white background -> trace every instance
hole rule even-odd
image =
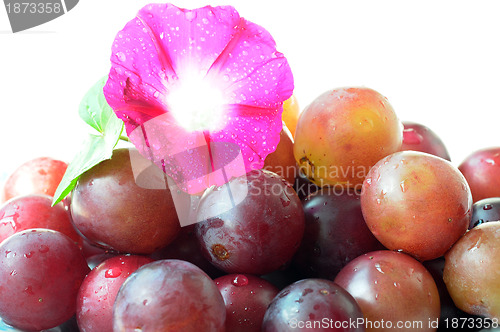
[[[243,17],[265,27],[275,38],[278,48],[288,59],[295,77],[295,94],[302,109],[325,90],[346,86],[365,86],[375,89],[387,97],[401,120],[411,120],[425,124],[437,133],[446,144],[456,166],[474,150],[491,146],[500,146],[500,4],[496,1],[341,1],[327,0],[279,1],[275,0],[219,1],[171,0],[174,5],[187,8],[194,8],[207,4],[215,5],[232,4]],[[75,8],[60,18],[24,32],[12,34],[4,6],[0,7],[0,182],[15,168],[23,162],[39,156],[49,156],[68,161],[74,156],[90,129],[79,118],[77,113],[79,102],[89,87],[109,71],[112,42],[117,32],[149,1],[127,0],[81,0]]]

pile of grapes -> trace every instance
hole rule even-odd
[[[263,170],[257,170],[196,195],[147,184],[164,183],[166,175],[132,146],[115,150],[110,158],[81,175],[75,188],[65,200],[51,207],[52,198],[68,164],[49,158],[32,159],[19,167],[7,180],[2,191],[4,202],[0,209],[0,331],[77,331],[92,332],[121,331],[227,332],[252,331],[275,332],[298,331],[376,331],[495,330],[500,316],[500,147],[473,152],[458,168],[453,166],[443,142],[427,127],[414,123],[401,123],[387,99],[372,89],[355,87],[326,91],[301,112],[294,97],[284,103],[282,138],[275,152],[268,156]],[[141,174],[135,174],[130,160],[143,164]],[[181,228],[180,216],[193,222]]]

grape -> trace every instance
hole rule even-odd
[[[64,323],[56,327],[48,329],[43,330],[43,332],[80,332],[77,325],[75,317],[73,315],[73,317]],[[26,332],[13,327],[3,322],[3,321],[0,317],[0,331],[5,332]]]
[[[53,328],[65,322],[75,314],[76,297],[80,286],[89,269],[79,247],[68,237],[59,232],[46,229],[31,229],[14,234],[0,244],[0,315],[5,322],[20,329],[33,330],[39,330]]]
[[[363,215],[368,226],[377,239],[387,248],[393,250],[400,250],[413,256],[422,261],[434,259],[443,255],[466,231],[470,221],[472,210],[472,200],[470,190],[464,177],[451,163],[441,158],[426,153],[411,151],[404,151],[395,153],[379,161],[370,171],[363,185],[361,199],[361,204]]]
[[[449,161],[451,160],[445,145],[439,137],[429,128],[421,124],[410,122],[403,122],[404,129],[403,134],[403,141],[401,151],[406,151],[408,150],[424,152],[440,157]]]
[[[169,259],[175,259],[187,261],[197,266],[210,276],[212,278],[216,278],[222,276],[224,273],[209,262],[203,255],[198,241],[195,234],[195,225],[190,225],[182,228],[180,233],[174,241],[167,246],[154,252],[151,256],[154,260]]]
[[[303,173],[302,171],[298,170],[297,169],[297,173],[296,178],[294,184],[294,189],[297,193],[299,198],[302,200],[306,198],[308,196],[315,192],[319,189],[319,187],[308,179]]]
[[[276,287],[264,280],[255,276],[238,274],[231,274],[217,278],[214,281],[223,296],[226,307],[226,331],[237,332],[260,332],[264,315],[268,306],[279,291]]]
[[[178,234],[180,227],[172,198],[168,188],[160,189],[148,189],[159,184],[165,184],[164,173],[145,158],[139,155],[135,149],[118,149],[113,152],[112,158],[101,163],[89,170],[81,176],[76,187],[73,192],[70,209],[74,224],[81,234],[91,242],[109,249],[121,252],[149,254],[155,250],[170,243]],[[141,187],[136,182],[131,164],[131,157],[144,165],[144,171],[140,174],[142,183],[150,184],[150,187]]]
[[[260,278],[264,279],[272,284],[280,290],[295,282],[305,278],[305,275],[291,264],[287,264],[279,269],[267,274],[261,275]]]
[[[459,165],[459,169],[465,177],[470,187],[474,202],[487,198],[494,197],[500,197],[500,147],[494,147],[476,151],[470,155]]]
[[[4,199],[7,200],[17,196],[32,194],[41,194],[53,196],[67,168],[67,163],[47,157],[40,157],[26,162],[17,168],[8,178],[4,186]]]
[[[444,256],[430,261],[423,262],[424,267],[430,272],[435,282],[438,289],[440,299],[441,311],[438,327],[438,330],[446,330],[447,325],[451,326],[450,322],[454,320],[467,320],[480,318],[478,316],[474,316],[466,313],[456,307],[449,294],[443,279],[443,274],[445,262]],[[478,330],[480,329],[469,329],[469,331]]]
[[[9,236],[20,231],[33,228],[45,228],[55,230],[61,232],[69,237],[74,241],[78,243],[82,242],[81,238],[75,231],[71,222],[69,213],[68,213],[61,202],[52,207],[52,197],[47,195],[31,194],[30,195],[18,196],[6,202],[0,209],[0,242],[4,240]]]
[[[134,255],[121,255],[106,260],[91,271],[84,280],[79,291],[77,301],[76,310],[78,325],[81,332],[106,331],[112,331],[113,325],[113,307],[115,299],[120,287],[130,274],[140,267],[153,261],[153,260],[147,257]]]
[[[398,331],[431,331],[436,330],[429,326],[429,321],[436,321],[440,315],[440,302],[437,287],[431,275],[422,264],[408,255],[392,251],[384,250],[365,254],[353,260],[341,270],[334,281],[349,292],[356,300],[360,307],[366,320],[366,331],[379,331],[376,325],[384,321],[387,331],[397,327],[399,321],[404,325],[399,327]]]
[[[456,306],[467,313],[500,319],[500,285],[499,281],[500,261],[500,248],[499,244],[500,228],[500,221],[495,221],[476,226],[461,238],[446,254],[443,278],[449,292]]]
[[[299,167],[309,179],[319,186],[328,185],[342,185],[359,189],[368,171],[377,161],[401,148],[403,127],[386,98],[374,90],[366,88],[343,88],[325,92],[317,98],[300,114],[295,135],[294,154]]]
[[[301,246],[294,258],[294,265],[309,277],[316,277],[333,280],[339,271],[351,260],[365,253],[384,248],[373,235],[368,228],[363,217],[360,204],[359,193],[353,190],[343,190],[337,193],[333,187],[324,187],[311,195],[303,202],[306,224],[304,235]]]
[[[191,263],[178,260],[160,260],[143,266],[134,272],[123,284],[116,298],[114,308],[114,332],[129,331],[202,332],[224,332],[226,309],[222,296],[215,284],[203,271]]]
[[[209,188],[200,202],[198,215],[200,223],[196,224],[196,233],[204,254],[215,266],[228,273],[266,274],[278,269],[290,260],[298,248],[303,235],[304,227],[304,216],[300,200],[290,184],[282,178],[271,172],[262,170],[251,172],[242,177],[234,178],[225,186]],[[233,205],[230,198],[240,203]]]
[[[275,151],[267,156],[264,165],[264,169],[273,172],[287,180],[290,184],[294,183],[297,171],[296,164],[293,153],[293,139],[291,134],[288,129],[284,126],[280,134],[280,141]]]
[[[333,282],[328,280],[316,279],[304,279],[290,285],[281,291],[273,300],[266,311],[262,327],[262,332],[313,331],[337,330],[338,331],[364,331],[362,323],[363,315],[360,308],[353,297],[341,287]],[[357,322],[352,327],[350,323],[352,321]]]
[[[289,99],[285,100],[283,104],[283,110],[282,117],[283,121],[293,137],[295,136],[296,128],[300,111],[299,105],[296,97],[293,94]]]
[[[474,203],[472,207],[472,217],[470,222],[469,229],[471,229],[476,226],[490,221],[500,221],[500,197],[489,198],[483,199]]]

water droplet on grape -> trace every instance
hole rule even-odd
[[[286,199],[281,196],[280,199],[283,206],[283,207],[287,207],[289,206],[291,202],[289,198],[288,200],[288,196],[287,198],[285,195]]]
[[[41,245],[39,249],[39,252],[42,253],[47,253],[49,251],[49,247],[45,245]]]
[[[379,272],[383,274],[385,273],[382,269],[382,268],[379,263],[376,263],[375,266],[376,270]]]
[[[238,275],[232,280],[232,284],[235,286],[239,287],[248,285],[249,281],[247,277],[243,275]]]
[[[406,183],[404,182],[407,180],[403,180],[400,184],[401,191],[404,193],[408,190],[408,187]]]
[[[114,267],[116,268],[110,268],[105,271],[105,278],[115,278],[121,275],[122,269],[118,267]]]
[[[27,286],[24,290],[24,292],[30,295],[34,295],[34,293],[31,285]]]

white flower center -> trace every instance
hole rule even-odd
[[[175,85],[167,96],[167,103],[169,110],[180,126],[189,131],[217,131],[223,123],[224,109],[224,99],[222,91],[218,88],[216,84],[203,79],[200,75],[188,74],[179,77],[178,84]]]

